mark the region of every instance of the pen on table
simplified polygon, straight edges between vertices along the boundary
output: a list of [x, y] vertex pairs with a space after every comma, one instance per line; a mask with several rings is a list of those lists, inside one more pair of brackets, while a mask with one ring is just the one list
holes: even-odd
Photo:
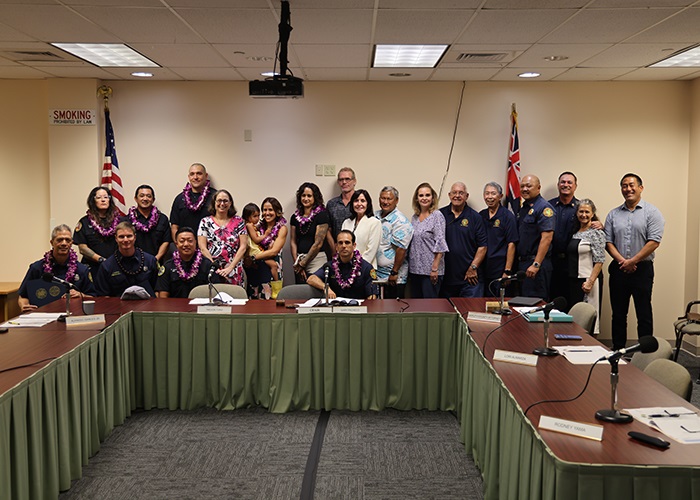
[[655, 414], [647, 415], [644, 417], [649, 418], [677, 418], [683, 415], [692, 415], [696, 414], [693, 412], [689, 412], [691, 413], [677, 413], [673, 414], [669, 413], [661, 414]]
[[568, 349], [564, 352], [592, 352], [592, 350], [590, 349]]

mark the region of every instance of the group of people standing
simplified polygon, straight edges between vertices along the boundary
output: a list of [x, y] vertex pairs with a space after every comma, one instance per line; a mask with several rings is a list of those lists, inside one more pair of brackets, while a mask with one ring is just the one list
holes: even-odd
[[[51, 234], [52, 250], [31, 267], [24, 280], [40, 278], [39, 268], [80, 284], [79, 290], [86, 294], [119, 295], [129, 286], [138, 285], [157, 297], [186, 297], [192, 288], [214, 277], [218, 281], [246, 286], [253, 298], [275, 298], [282, 286], [283, 273], [282, 252], [289, 235], [295, 282], [322, 288], [327, 279], [333, 295], [362, 299], [376, 296], [378, 282], [383, 284], [385, 298], [403, 297], [408, 283], [413, 298], [496, 296], [495, 281], [523, 270], [525, 275], [519, 294], [547, 299], [564, 295], [569, 305], [582, 301], [591, 302], [599, 311], [605, 250], [614, 258], [609, 266], [614, 348], [626, 339], [626, 317], [630, 297], [634, 297], [641, 334], [652, 334], [651, 295], [654, 251], [663, 237], [664, 221], [658, 209], [641, 200], [642, 182], [637, 174], [626, 174], [620, 184], [625, 203], [609, 213], [604, 226], [598, 219], [594, 201], [576, 198], [577, 178], [572, 172], [563, 172], [557, 181], [559, 196], [547, 202], [541, 195], [540, 179], [530, 174], [521, 179], [522, 206], [516, 215], [502, 206], [503, 188], [496, 182], [488, 182], [482, 191], [486, 208], [478, 212], [468, 206], [469, 192], [464, 182], [453, 183], [449, 192], [450, 204], [438, 209], [438, 195], [428, 182], [418, 185], [413, 195], [411, 220], [398, 210], [399, 190], [388, 185], [379, 192], [379, 209], [375, 211], [369, 191], [355, 188], [357, 180], [352, 168], [340, 168], [337, 179], [341, 194], [325, 203], [317, 184], [305, 181], [296, 191], [296, 206], [288, 228], [281, 204], [275, 197], [265, 198], [260, 206], [249, 202], [239, 217], [230, 191], [213, 189], [205, 167], [197, 162], [189, 168], [187, 184], [173, 202], [169, 218], [155, 206], [155, 190], [149, 185], [140, 185], [127, 215], [119, 217], [109, 191], [97, 186], [88, 195], [86, 215], [77, 223], [72, 239], [67, 226], [58, 226]], [[20, 303], [24, 311], [32, 308], [23, 282]], [[83, 260], [79, 263], [71, 245], [76, 243]]]

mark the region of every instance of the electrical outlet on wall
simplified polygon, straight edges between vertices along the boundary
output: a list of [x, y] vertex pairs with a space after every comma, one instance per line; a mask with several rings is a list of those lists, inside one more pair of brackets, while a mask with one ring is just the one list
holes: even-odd
[[324, 168], [324, 175], [327, 176], [335, 176], [335, 165], [325, 165]]
[[323, 176], [324, 174], [324, 165], [320, 164], [316, 164], [315, 167], [315, 175], [318, 176]]

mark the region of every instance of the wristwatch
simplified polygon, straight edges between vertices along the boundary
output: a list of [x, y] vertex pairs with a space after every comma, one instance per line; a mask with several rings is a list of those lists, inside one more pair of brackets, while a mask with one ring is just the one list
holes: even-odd
[[472, 264], [470, 265], [471, 269], [472, 269], [476, 271], [479, 268], [476, 265]]
[[396, 271], [392, 269], [390, 272], [390, 276], [394, 276], [398, 275], [398, 271]]
[[540, 268], [540, 264], [537, 262], [533, 262], [533, 266], [538, 269]]
[[252, 261], [256, 261], [256, 257], [255, 255], [251, 255], [251, 259]]
[[100, 256], [98, 260], [99, 263], [103, 263], [106, 259], [104, 257]]

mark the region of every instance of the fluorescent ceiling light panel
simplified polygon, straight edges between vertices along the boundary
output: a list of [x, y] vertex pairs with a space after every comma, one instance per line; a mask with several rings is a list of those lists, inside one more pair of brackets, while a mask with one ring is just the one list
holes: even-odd
[[376, 68], [385, 67], [389, 67], [406, 68], [410, 67], [423, 68], [434, 68], [447, 49], [448, 45], [375, 45], [374, 59], [372, 67]]
[[700, 67], [700, 46], [696, 46], [651, 65], [648, 67]]
[[73, 55], [100, 67], [159, 67], [158, 64], [148, 59], [124, 44], [99, 44], [77, 43], [52, 43], [52, 45], [72, 54]]

